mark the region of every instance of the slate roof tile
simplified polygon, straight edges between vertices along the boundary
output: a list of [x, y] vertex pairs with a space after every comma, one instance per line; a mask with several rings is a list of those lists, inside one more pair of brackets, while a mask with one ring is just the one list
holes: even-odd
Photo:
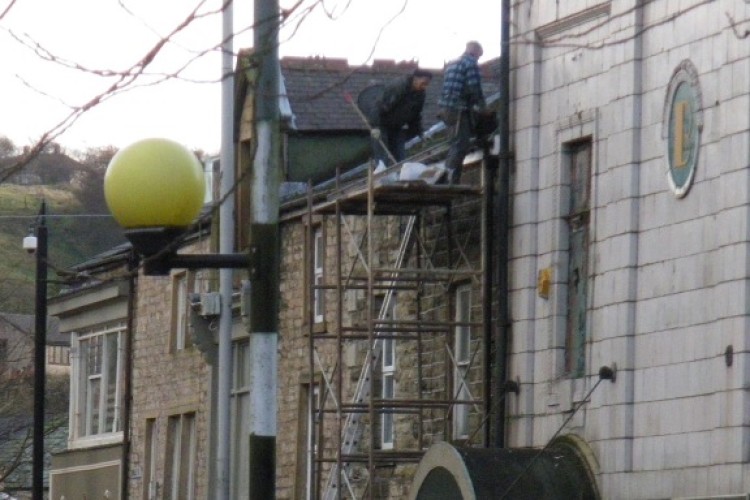
[[[347, 94], [355, 103], [359, 92], [370, 85], [378, 83], [385, 84], [398, 77], [409, 74], [418, 67], [415, 62], [398, 62], [386, 60], [375, 60], [372, 65], [360, 66], [350, 66], [346, 60], [316, 57], [305, 58], [293, 57], [286, 57], [281, 60], [282, 73], [291, 107], [294, 114], [294, 125], [296, 130], [304, 132], [325, 131], [366, 131], [368, 128], [354, 108], [347, 100]], [[437, 102], [442, 84], [442, 71], [425, 67], [435, 74], [428, 90], [423, 117], [425, 130], [437, 121]]]
[[[370, 65], [352, 66], [344, 59], [316, 57], [285, 57], [280, 62], [288, 99], [294, 116], [293, 128], [300, 132], [367, 131], [368, 128], [351, 103], [346, 100], [348, 95], [355, 102], [360, 91], [373, 84], [385, 84], [396, 78], [410, 73], [417, 68], [417, 63], [413, 61], [376, 60]], [[423, 68], [430, 70], [434, 76], [428, 89], [423, 114], [423, 124], [425, 131], [439, 120], [438, 115], [439, 109], [437, 104], [443, 83], [443, 69]], [[490, 95], [498, 90], [496, 83], [499, 69], [499, 57], [481, 64], [485, 94]]]

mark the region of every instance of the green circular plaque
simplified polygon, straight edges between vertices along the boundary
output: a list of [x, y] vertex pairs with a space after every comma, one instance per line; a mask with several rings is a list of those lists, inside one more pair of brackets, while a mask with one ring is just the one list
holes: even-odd
[[664, 125], [663, 135], [667, 145], [668, 175], [669, 184], [676, 196], [681, 197], [687, 193], [692, 183], [699, 157], [700, 139], [702, 127], [702, 115], [701, 96], [697, 72], [690, 61], [683, 61], [675, 71], [670, 82], [665, 102]]

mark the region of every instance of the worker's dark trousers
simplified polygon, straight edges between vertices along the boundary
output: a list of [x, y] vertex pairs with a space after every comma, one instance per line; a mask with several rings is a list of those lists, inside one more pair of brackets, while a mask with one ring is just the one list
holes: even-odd
[[453, 184], [459, 183], [464, 159], [469, 149], [472, 132], [472, 127], [470, 118], [470, 114], [468, 110], [443, 110], [443, 119], [449, 129], [452, 129], [450, 139], [450, 147], [445, 161], [445, 165], [449, 173], [449, 182]]
[[[380, 128], [380, 140], [372, 138], [372, 145], [376, 163], [381, 159], [386, 166], [393, 165], [394, 161], [399, 162], [405, 158], [405, 151], [406, 131], [398, 128]], [[390, 156], [387, 152], [390, 151]]]

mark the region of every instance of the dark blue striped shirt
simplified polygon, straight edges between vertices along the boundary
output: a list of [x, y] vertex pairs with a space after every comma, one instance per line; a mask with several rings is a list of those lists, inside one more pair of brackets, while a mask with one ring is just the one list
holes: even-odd
[[481, 78], [478, 65], [477, 58], [468, 54], [464, 54], [456, 61], [449, 64], [445, 71], [442, 91], [442, 95], [439, 101], [440, 106], [451, 109], [467, 109], [476, 105], [480, 107], [484, 107], [485, 103], [481, 85]]

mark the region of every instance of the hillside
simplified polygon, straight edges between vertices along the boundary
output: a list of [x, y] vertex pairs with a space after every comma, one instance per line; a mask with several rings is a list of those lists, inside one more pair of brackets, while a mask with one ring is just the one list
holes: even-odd
[[[97, 189], [95, 174], [90, 182], [81, 184], [68, 182], [51, 185], [28, 185], [0, 184], [0, 277], [0, 311], [16, 313], [32, 313], [34, 309], [35, 271], [35, 258], [22, 250], [21, 242], [35, 224], [42, 198], [46, 200], [48, 216], [46, 222], [48, 227], [49, 279], [56, 280], [55, 269], [63, 269], [87, 259], [124, 241], [119, 228], [110, 217], [91, 217], [82, 215], [106, 214], [99, 194], [91, 192]], [[58, 285], [51, 283], [48, 290], [50, 295], [55, 294]]]

